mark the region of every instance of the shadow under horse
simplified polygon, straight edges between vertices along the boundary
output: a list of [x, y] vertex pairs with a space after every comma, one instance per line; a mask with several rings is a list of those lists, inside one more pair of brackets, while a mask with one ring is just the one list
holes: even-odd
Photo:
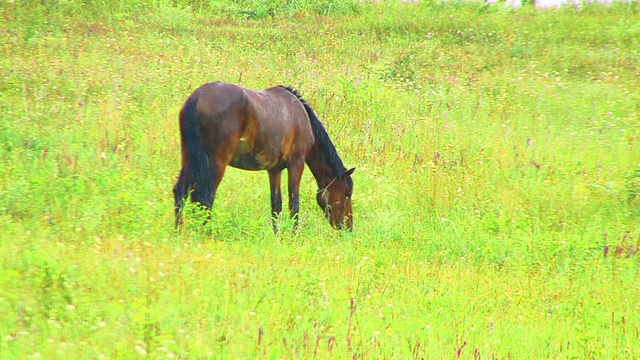
[[[351, 199], [353, 188], [352, 174], [355, 168], [346, 169], [324, 127], [310, 106], [294, 88], [278, 86], [261, 91], [246, 89], [234, 84], [221, 82], [213, 82], [202, 85], [191, 94], [181, 109], [180, 120], [182, 167], [174, 189], [176, 226], [181, 225], [181, 212], [188, 194], [193, 201], [209, 209], [213, 206], [217, 189], [228, 166], [246, 170], [266, 170], [269, 175], [272, 217], [278, 218], [282, 210], [281, 173], [286, 168], [288, 173], [287, 183], [290, 214], [297, 226], [299, 207], [299, 191], [302, 174], [306, 163], [316, 180], [319, 189], [316, 198], [330, 224], [337, 229], [352, 230], [353, 222]], [[278, 230], [274, 221], [274, 232]]]

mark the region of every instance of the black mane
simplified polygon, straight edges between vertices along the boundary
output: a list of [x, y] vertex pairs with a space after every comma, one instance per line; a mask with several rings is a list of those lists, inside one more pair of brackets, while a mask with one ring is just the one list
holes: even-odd
[[327, 161], [338, 177], [343, 177], [346, 172], [346, 169], [322, 122], [317, 117], [315, 113], [311, 107], [297, 90], [289, 86], [281, 86], [285, 89], [297, 97], [304, 107], [308, 115], [318, 149], [321, 151]]

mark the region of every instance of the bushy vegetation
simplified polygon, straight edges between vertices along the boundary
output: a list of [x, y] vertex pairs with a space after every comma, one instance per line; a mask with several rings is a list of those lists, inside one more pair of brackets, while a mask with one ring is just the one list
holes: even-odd
[[[637, 3], [609, 6], [586, 5], [582, 10], [539, 11], [528, 5], [514, 13], [497, 5], [428, 2], [270, 1], [61, 1], [5, 1], [0, 4], [0, 310], [0, 354], [2, 358], [264, 358], [638, 358], [639, 346], [640, 196], [640, 32]], [[267, 173], [229, 169], [220, 187], [211, 222], [203, 227], [196, 212], [179, 232], [174, 230], [172, 189], [181, 163], [177, 114], [184, 100], [201, 83], [217, 80], [234, 82], [253, 89], [288, 84], [298, 88], [322, 118], [347, 167], [355, 166], [354, 233], [332, 231], [315, 204], [315, 181], [306, 170], [301, 191], [302, 224], [300, 234], [292, 234], [286, 219], [277, 237], [271, 232]]]

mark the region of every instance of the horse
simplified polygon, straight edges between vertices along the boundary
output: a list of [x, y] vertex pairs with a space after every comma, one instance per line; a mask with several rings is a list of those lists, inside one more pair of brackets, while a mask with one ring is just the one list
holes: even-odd
[[[176, 228], [182, 223], [182, 210], [189, 195], [191, 201], [209, 210], [213, 205], [218, 187], [228, 166], [250, 171], [267, 170], [269, 178], [271, 206], [271, 216], [275, 219], [279, 218], [282, 208], [281, 173], [286, 168], [290, 215], [297, 230], [300, 205], [299, 190], [305, 162], [317, 182], [316, 202], [333, 228], [352, 231], [353, 225], [352, 200], [353, 185], [352, 174], [356, 168], [346, 169], [324, 126], [308, 103], [295, 88], [280, 85], [263, 90], [247, 89], [231, 83], [221, 82], [211, 82], [199, 86], [185, 101], [179, 116], [182, 164], [174, 189]], [[274, 233], [278, 231], [274, 221]]]

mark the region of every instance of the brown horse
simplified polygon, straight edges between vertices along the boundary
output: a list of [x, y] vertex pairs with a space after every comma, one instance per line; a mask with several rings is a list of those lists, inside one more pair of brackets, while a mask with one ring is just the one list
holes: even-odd
[[269, 175], [272, 216], [278, 217], [282, 211], [281, 172], [286, 168], [288, 172], [288, 192], [290, 213], [296, 224], [299, 210], [299, 189], [305, 161], [315, 178], [318, 186], [317, 201], [332, 226], [352, 230], [353, 222], [351, 199], [353, 188], [352, 174], [354, 169], [346, 169], [324, 127], [310, 106], [294, 88], [281, 86], [273, 87], [262, 91], [247, 89], [230, 83], [214, 82], [202, 85], [191, 94], [181, 109], [180, 120], [182, 167], [174, 189], [176, 220], [176, 227], [181, 223], [181, 210], [190, 191], [192, 200], [209, 209], [213, 206], [216, 192], [228, 165], [245, 170], [266, 170]]

